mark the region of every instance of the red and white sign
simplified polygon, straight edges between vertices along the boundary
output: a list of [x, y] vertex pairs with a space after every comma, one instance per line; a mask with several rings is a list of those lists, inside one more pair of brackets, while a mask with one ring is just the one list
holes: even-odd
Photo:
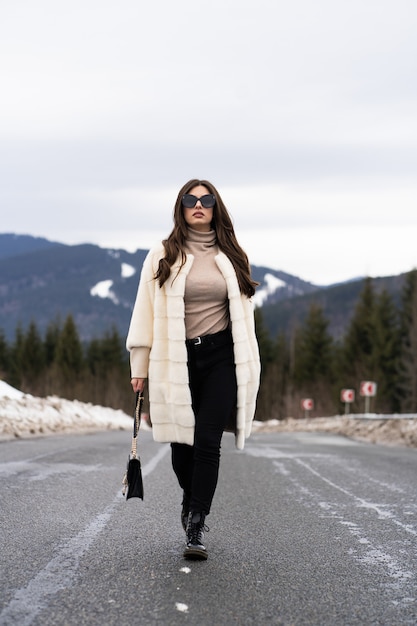
[[350, 403], [354, 402], [355, 398], [355, 391], [352, 389], [342, 389], [341, 392], [341, 401], [346, 403]]
[[314, 402], [313, 399], [309, 398], [306, 398], [301, 400], [301, 408], [306, 411], [308, 411], [313, 410], [314, 406]]
[[377, 387], [377, 383], [372, 381], [362, 381], [360, 384], [360, 395], [366, 397], [371, 397], [376, 396]]

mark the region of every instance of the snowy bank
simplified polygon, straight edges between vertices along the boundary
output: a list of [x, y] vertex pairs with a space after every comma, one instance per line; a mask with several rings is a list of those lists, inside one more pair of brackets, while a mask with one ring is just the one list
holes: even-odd
[[[55, 434], [85, 432], [97, 430], [132, 430], [132, 418], [122, 411], [80, 402], [76, 400], [72, 401], [53, 396], [45, 398], [39, 398], [23, 393], [0, 380], [0, 439], [8, 439]], [[253, 432], [308, 432], [317, 431], [333, 433], [369, 442], [393, 445], [404, 445], [417, 448], [417, 415], [355, 415], [298, 419], [272, 420], [262, 422], [254, 421]], [[141, 424], [141, 429], [150, 430], [145, 414]]]
[[329, 417], [315, 417], [300, 419], [288, 418], [284, 420], [272, 420], [265, 422], [254, 422], [254, 432], [326, 432], [340, 435], [367, 442], [389, 445], [402, 445], [412, 447], [417, 447], [417, 414], [408, 415], [349, 415]]
[[[5, 439], [43, 435], [81, 432], [112, 429], [123, 430], [131, 430], [133, 426], [132, 418], [122, 411], [80, 402], [76, 400], [70, 401], [54, 396], [40, 398], [25, 394], [0, 380], [0, 439]], [[149, 429], [148, 425], [143, 420], [140, 428]]]

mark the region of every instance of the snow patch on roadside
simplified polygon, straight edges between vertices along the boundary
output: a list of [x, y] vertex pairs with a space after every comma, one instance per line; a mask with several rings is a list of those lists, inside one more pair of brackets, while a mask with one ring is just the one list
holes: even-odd
[[[0, 439], [37, 435], [94, 430], [121, 429], [132, 429], [132, 418], [122, 411], [81, 402], [77, 400], [71, 401], [54, 396], [39, 398], [26, 394], [0, 380]], [[322, 418], [314, 417], [300, 419], [288, 418], [284, 420], [253, 421], [253, 433], [284, 432], [322, 432], [345, 436], [356, 440], [391, 445], [404, 445], [417, 448], [417, 414], [406, 415], [338, 416]], [[145, 430], [151, 430], [145, 415], [140, 428]]]
[[[122, 411], [81, 402], [76, 400], [71, 401], [54, 396], [40, 398], [25, 394], [0, 380], [0, 439], [7, 439], [30, 436], [116, 429], [121, 430], [132, 430], [132, 418]], [[149, 430], [147, 423], [143, 420], [140, 428]]]
[[396, 415], [359, 415], [324, 417], [315, 417], [296, 419], [291, 417], [283, 420], [271, 420], [263, 422], [257, 421], [253, 422], [253, 433], [281, 432], [321, 432], [344, 436], [359, 441], [389, 445], [403, 445], [411, 447], [417, 447], [417, 414]]
[[5, 397], [13, 399], [18, 398], [22, 398], [25, 394], [22, 392], [14, 388], [5, 382], [1, 380], [0, 381], [0, 399], [4, 397]]

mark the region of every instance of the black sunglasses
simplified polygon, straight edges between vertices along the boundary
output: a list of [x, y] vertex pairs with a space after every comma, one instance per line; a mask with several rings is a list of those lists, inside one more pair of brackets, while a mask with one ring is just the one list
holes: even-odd
[[215, 196], [212, 194], [208, 194], [201, 196], [203, 197], [198, 198], [194, 195], [190, 194], [185, 194], [182, 199], [182, 205], [186, 208], [193, 208], [199, 200], [201, 204], [204, 208], [213, 208], [215, 205]]

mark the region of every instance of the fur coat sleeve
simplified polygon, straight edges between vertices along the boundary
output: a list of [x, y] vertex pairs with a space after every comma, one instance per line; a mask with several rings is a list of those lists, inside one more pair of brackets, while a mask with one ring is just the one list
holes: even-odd
[[[135, 377], [148, 378], [149, 398], [154, 440], [162, 442], [177, 442], [192, 445], [194, 440], [194, 416], [191, 405], [191, 395], [188, 382], [187, 351], [185, 341], [184, 303], [185, 281], [193, 261], [193, 255], [188, 255], [185, 264], [178, 273], [178, 265], [173, 265], [170, 276], [161, 289], [154, 277], [160, 257], [164, 254], [162, 245], [150, 251], [144, 263], [127, 339], [127, 347], [130, 352], [131, 366], [131, 375]], [[218, 252], [216, 262], [226, 282], [228, 295], [238, 389], [235, 438], [237, 449], [243, 449], [245, 440], [250, 434], [255, 411], [260, 375], [260, 360], [254, 325], [253, 302], [241, 294], [233, 265], [224, 253]]]

